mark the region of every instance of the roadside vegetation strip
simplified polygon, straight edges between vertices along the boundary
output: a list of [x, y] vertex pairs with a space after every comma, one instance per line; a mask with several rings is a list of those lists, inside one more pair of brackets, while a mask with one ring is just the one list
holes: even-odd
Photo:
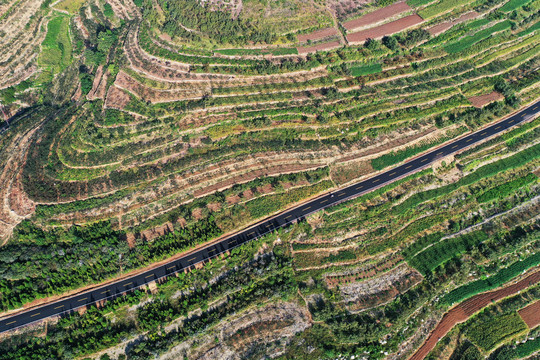
[[457, 53], [466, 49], [480, 41], [485, 39], [495, 33], [507, 30], [511, 28], [512, 24], [511, 20], [505, 20], [490, 27], [486, 29], [481, 30], [472, 35], [465, 37], [453, 43], [444, 46], [444, 48], [447, 52], [452, 54]]
[[517, 334], [526, 332], [528, 328], [516, 311], [510, 314], [492, 318], [486, 322], [477, 323], [467, 329], [465, 333], [467, 337], [471, 339], [476, 344], [485, 351], [489, 351], [493, 349], [504, 340]]
[[471, 2], [468, 0], [442, 0], [430, 5], [425, 8], [418, 11], [418, 13], [422, 18], [426, 20], [431, 18], [437, 15], [444, 13], [457, 7], [466, 5]]
[[376, 170], [381, 170], [385, 168], [401, 162], [415, 155], [432, 148], [447, 141], [452, 138], [460, 136], [467, 131], [467, 127], [462, 126], [451, 133], [429, 141], [425, 141], [417, 145], [408, 147], [402, 150], [394, 151], [371, 160], [372, 167]]
[[540, 265], [540, 252], [521, 260], [515, 262], [509, 266], [500, 270], [495, 274], [484, 279], [480, 279], [461, 286], [453, 290], [447, 294], [441, 299], [441, 303], [448, 305], [458, 303], [475, 295], [501, 286], [526, 271], [536, 266]]
[[508, 170], [514, 169], [524, 165], [529, 162], [540, 158], [540, 144], [536, 144], [511, 156], [483, 166], [454, 183], [434, 189], [415, 194], [400, 204], [394, 207], [392, 211], [396, 213], [401, 213], [416, 206], [421, 203], [447, 194], [461, 187], [472, 184], [480, 180]]

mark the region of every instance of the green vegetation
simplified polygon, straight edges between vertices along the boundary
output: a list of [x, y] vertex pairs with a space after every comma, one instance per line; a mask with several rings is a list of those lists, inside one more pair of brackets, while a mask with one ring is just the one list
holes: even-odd
[[494, 318], [485, 322], [475, 324], [466, 330], [466, 335], [481, 348], [485, 351], [489, 351], [506, 338], [525, 331], [528, 328], [516, 311], [510, 314]]
[[[69, 18], [66, 16], [57, 16], [49, 21], [47, 28], [47, 34], [42, 44], [42, 51], [39, 56], [39, 63], [46, 69], [49, 76], [53, 76], [59, 73], [71, 63], [72, 59], [72, 52], [71, 41], [69, 37]], [[42, 78], [42, 82], [44, 82], [46, 78]]]
[[505, 12], [510, 12], [522, 7], [532, 1], [533, 0], [511, 0], [507, 2], [500, 8], [500, 11]]
[[472, 35], [464, 37], [464, 38], [455, 42], [448, 44], [444, 48], [447, 52], [451, 54], [460, 52], [465, 50], [475, 44], [491, 36], [495, 33], [507, 30], [512, 27], [512, 22], [508, 20], [505, 20], [494, 25], [490, 27], [479, 31]]
[[479, 196], [477, 196], [477, 202], [486, 202], [490, 201], [494, 199], [501, 199], [513, 193], [517, 190], [536, 181], [537, 181], [538, 177], [534, 174], [528, 174], [528, 175], [497, 186], [486, 191]]
[[471, 249], [489, 237], [485, 232], [480, 231], [476, 231], [471, 233], [442, 240], [428, 247], [408, 260], [409, 264], [419, 270], [422, 274], [426, 275], [434, 270], [439, 266], [443, 264], [447, 261]]
[[[496, 288], [508, 282], [515, 277], [531, 268], [540, 264], [540, 253], [536, 253], [522, 260], [517, 261], [512, 264], [511, 265], [500, 270], [496, 274], [484, 279], [480, 279], [459, 287], [453, 290], [445, 296], [441, 301], [449, 305], [457, 303], [477, 294], [483, 292]], [[514, 234], [516, 237], [518, 234]]]
[[352, 66], [349, 68], [352, 76], [361, 76], [378, 73], [382, 71], [382, 67], [381, 64], [369, 64], [371, 65], [356, 66]]
[[435, 16], [446, 12], [457, 7], [469, 4], [469, 1], [463, 0], [442, 0], [428, 6], [425, 8], [417, 12], [422, 18], [426, 20]]

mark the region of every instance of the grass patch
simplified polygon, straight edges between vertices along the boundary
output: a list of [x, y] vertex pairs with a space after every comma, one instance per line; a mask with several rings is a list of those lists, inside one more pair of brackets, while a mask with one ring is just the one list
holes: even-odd
[[469, 339], [485, 351], [488, 351], [492, 349], [503, 340], [511, 336], [527, 330], [527, 327], [517, 312], [513, 312], [513, 313], [494, 318], [487, 321], [483, 321], [475, 324], [466, 330], [466, 334]]
[[48, 72], [51, 77], [60, 72], [68, 66], [72, 59], [72, 49], [69, 37], [69, 17], [65, 16], [58, 16], [49, 21], [47, 28], [47, 33], [42, 45], [42, 50], [39, 56], [39, 64]]
[[463, 38], [459, 40], [444, 47], [447, 52], [451, 54], [460, 52], [481, 41], [489, 37], [494, 33], [503, 31], [511, 28], [512, 24], [510, 20], [505, 20], [505, 21], [498, 23], [493, 26], [486, 29], [481, 30], [472, 35]]
[[215, 53], [232, 56], [253, 55], [251, 56], [260, 55], [266, 55], [271, 54], [276, 56], [285, 55], [297, 55], [299, 51], [295, 48], [271, 48], [269, 49], [224, 49], [216, 50]]
[[504, 5], [500, 8], [500, 11], [505, 12], [510, 12], [515, 10], [531, 2], [531, 0], [510, 0]]
[[368, 75], [381, 72], [382, 68], [381, 64], [369, 64], [371, 65], [357, 66], [352, 66], [349, 68], [351, 72], [351, 75], [357, 77], [357, 76], [361, 76]]

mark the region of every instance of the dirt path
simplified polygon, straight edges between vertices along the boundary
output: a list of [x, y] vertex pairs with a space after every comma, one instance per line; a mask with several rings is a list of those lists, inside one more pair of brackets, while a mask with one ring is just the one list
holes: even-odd
[[522, 280], [506, 287], [477, 295], [455, 306], [445, 314], [439, 323], [431, 333], [423, 344], [408, 360], [423, 360], [441, 339], [457, 324], [465, 321], [478, 311], [494, 302], [514, 294], [539, 282], [540, 282], [540, 271], [537, 271]]

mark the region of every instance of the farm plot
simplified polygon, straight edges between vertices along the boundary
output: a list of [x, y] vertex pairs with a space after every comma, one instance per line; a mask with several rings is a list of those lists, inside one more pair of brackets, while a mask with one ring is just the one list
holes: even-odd
[[357, 77], [355, 76], [360, 76], [372, 74], [381, 72], [382, 68], [381, 64], [369, 64], [371, 65], [356, 66], [352, 66], [348, 69], [351, 71], [351, 75]]
[[539, 325], [540, 325], [540, 301], [536, 301], [536, 302], [518, 311], [519, 315], [531, 330]]
[[297, 50], [299, 54], [305, 54], [314, 53], [320, 51], [327, 51], [341, 47], [343, 45], [338, 41], [333, 41], [331, 42], [318, 44], [316, 45], [304, 47], [298, 47]]
[[481, 108], [486, 105], [492, 102], [502, 100], [504, 97], [499, 93], [495, 91], [492, 92], [487, 94], [486, 94], [475, 96], [468, 98], [472, 105], [478, 108]]
[[336, 28], [332, 27], [331, 27], [311, 32], [312, 33], [298, 35], [298, 42], [303, 43], [311, 41], [317, 41], [336, 36], [339, 34]]
[[412, 11], [412, 8], [405, 2], [397, 2], [393, 4], [374, 11], [366, 14], [357, 19], [345, 22], [341, 25], [349, 32], [368, 27], [372, 27], [381, 23], [386, 22], [395, 17], [399, 15], [408, 11]]
[[255, 49], [251, 49], [247, 48], [245, 49], [223, 49], [215, 50], [215, 53], [223, 55], [232, 56], [256, 56], [271, 55], [278, 56], [293, 55], [297, 55], [298, 53], [297, 49], [293, 48], [277, 48]]
[[401, 265], [378, 276], [365, 281], [346, 284], [340, 287], [341, 293], [349, 309], [355, 311], [379, 305], [392, 299], [396, 296], [406, 291], [421, 281], [423, 278], [418, 272], [405, 265]]
[[433, 37], [450, 29], [457, 24], [465, 22], [469, 20], [477, 18], [480, 14], [475, 11], [471, 11], [461, 15], [461, 16], [456, 19], [440, 23], [433, 26], [427, 29]]
[[391, 35], [397, 33], [422, 23], [423, 19], [419, 16], [415, 14], [416, 15], [410, 15], [394, 21], [378, 26], [368, 29], [357, 32], [352, 33], [347, 36], [347, 41], [351, 44], [360, 44], [364, 42], [368, 39], [378, 39], [384, 37], [382, 36]]
[[490, 351], [503, 340], [514, 335], [521, 333], [527, 330], [527, 326], [517, 312], [494, 318], [486, 322], [481, 322], [477, 323], [472, 326], [467, 328], [466, 332], [466, 336], [478, 346], [485, 351]]
[[510, 0], [500, 8], [500, 11], [505, 12], [510, 12], [515, 10], [531, 2], [533, 0]]
[[69, 38], [69, 18], [65, 16], [59, 16], [49, 21], [47, 28], [47, 34], [42, 44], [42, 52], [39, 58], [39, 63], [53, 75], [63, 70], [71, 61], [71, 42]]
[[427, 20], [436, 16], [443, 14], [452, 10], [458, 7], [466, 5], [471, 2], [467, 0], [441, 0], [441, 1], [431, 4], [425, 8], [418, 11], [418, 13], [422, 18]]
[[479, 31], [472, 35], [463, 38], [457, 41], [447, 45], [443, 48], [449, 53], [452, 54], [460, 52], [481, 41], [489, 37], [498, 32], [502, 32], [511, 28], [512, 24], [509, 20], [505, 20], [496, 24], [491, 27]]
[[334, 12], [339, 20], [343, 20], [349, 18], [353, 16], [363, 9], [364, 6], [370, 2], [369, 0], [329, 0], [328, 4], [330, 9]]

